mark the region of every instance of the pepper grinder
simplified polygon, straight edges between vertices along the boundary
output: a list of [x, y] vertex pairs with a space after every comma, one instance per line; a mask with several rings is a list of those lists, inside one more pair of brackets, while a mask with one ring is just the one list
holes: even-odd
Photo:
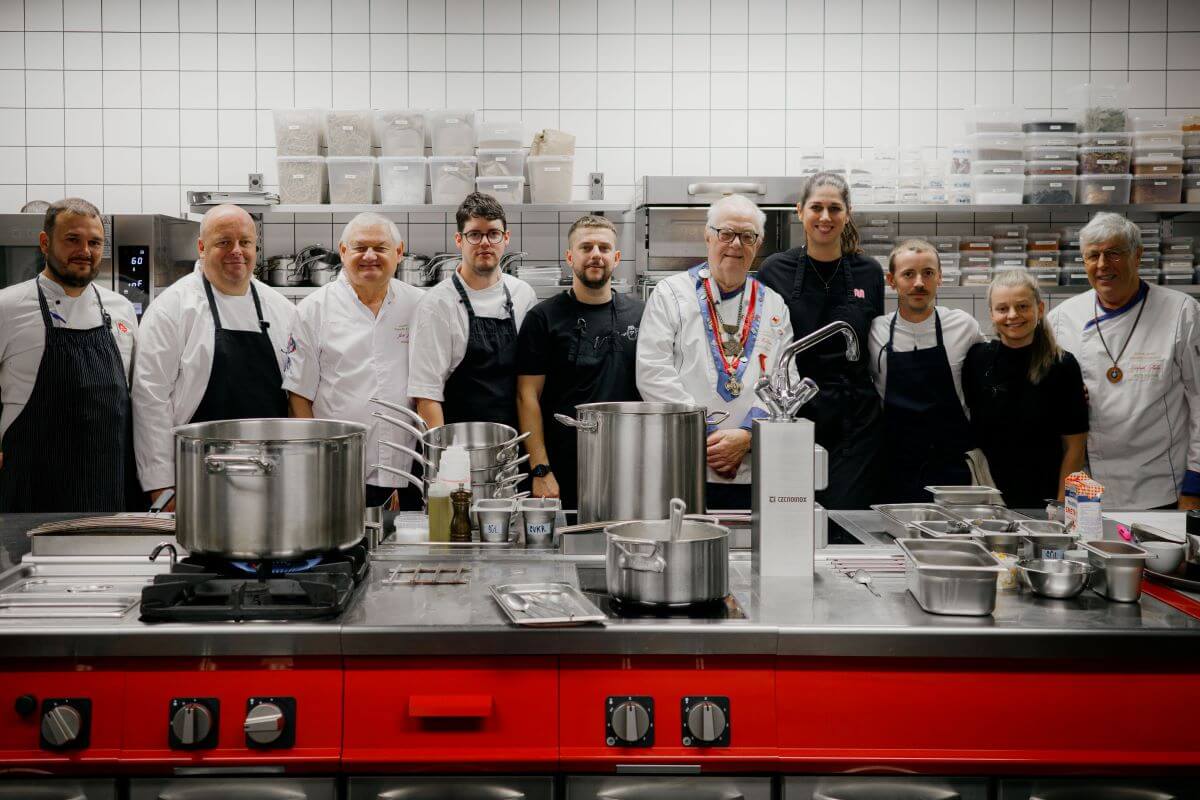
[[472, 493], [460, 483], [457, 490], [451, 493], [450, 498], [452, 509], [452, 517], [450, 527], [450, 542], [468, 542], [472, 541], [470, 512], [472, 499]]

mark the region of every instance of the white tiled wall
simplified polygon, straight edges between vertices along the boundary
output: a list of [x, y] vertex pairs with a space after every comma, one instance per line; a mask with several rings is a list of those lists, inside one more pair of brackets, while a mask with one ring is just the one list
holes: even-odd
[[1155, 112], [1200, 108], [1200, 0], [23, 0], [0, 0], [0, 210], [14, 210], [27, 200], [82, 194], [109, 211], [180, 211], [188, 188], [244, 188], [247, 172], [274, 174], [270, 108], [301, 106], [475, 107], [490, 118], [523, 118], [531, 129], [556, 126], [578, 136], [577, 187], [594, 169], [605, 173], [610, 199], [626, 199], [636, 174], [785, 174], [807, 147], [823, 145], [830, 155], [857, 156], [877, 145], [946, 147], [960, 136], [962, 107], [978, 102], [1012, 102], [1039, 109], [1063, 104], [1064, 88], [1088, 80], [1133, 82], [1136, 107]]

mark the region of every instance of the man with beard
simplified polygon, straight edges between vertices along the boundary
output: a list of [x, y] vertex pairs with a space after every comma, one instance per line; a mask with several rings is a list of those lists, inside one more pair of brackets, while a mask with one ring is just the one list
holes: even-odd
[[68, 198], [54, 203], [46, 212], [38, 243], [47, 266], [37, 277], [0, 290], [0, 513], [65, 511], [80, 512], [113, 512], [127, 509], [132, 475], [131, 417], [128, 380], [138, 326], [133, 305], [123, 296], [94, 284], [103, 253], [104, 230], [98, 209], [84, 199]]
[[533, 307], [521, 328], [518, 347], [517, 402], [521, 431], [531, 433], [524, 443], [530, 455], [533, 497], [561, 497], [564, 508], [577, 508], [577, 460], [576, 431], [550, 419], [556, 413], [574, 416], [577, 404], [641, 400], [636, 385], [637, 338], [644, 306], [642, 301], [612, 292], [611, 277], [621, 258], [614, 225], [605, 218], [585, 214], [569, 228], [566, 259], [573, 272], [572, 288]]
[[209, 210], [202, 220], [197, 248], [199, 257], [194, 271], [170, 286], [152, 302], [143, 318], [132, 392], [135, 411], [135, 448], [139, 480], [154, 499], [175, 484], [174, 426], [218, 420], [288, 417], [287, 397], [281, 385], [289, 335], [295, 316], [295, 306], [281, 294], [253, 277], [257, 243], [255, 223], [247, 212], [235, 205], [220, 205]]
[[461, 263], [451, 276], [428, 291], [416, 309], [409, 347], [409, 393], [416, 401], [416, 410], [430, 427], [459, 422], [482, 421], [501, 423], [516, 428], [516, 363], [518, 331], [527, 311], [536, 303], [536, 294], [528, 284], [499, 270], [499, 264], [510, 237], [502, 205], [489, 195], [474, 192], [466, 197], [456, 213], [456, 244], [462, 255]]

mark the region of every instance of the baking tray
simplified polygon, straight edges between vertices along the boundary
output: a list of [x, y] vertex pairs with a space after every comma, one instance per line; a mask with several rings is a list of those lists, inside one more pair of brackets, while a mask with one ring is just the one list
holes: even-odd
[[897, 539], [906, 538], [911, 536], [910, 526], [917, 522], [965, 520], [962, 516], [934, 503], [904, 503], [902, 504], [877, 504], [870, 507], [882, 516], [886, 532]]
[[489, 589], [497, 603], [512, 623], [519, 626], [536, 627], [561, 627], [603, 622], [606, 618], [599, 608], [572, 585], [560, 582], [511, 584], [490, 585]]

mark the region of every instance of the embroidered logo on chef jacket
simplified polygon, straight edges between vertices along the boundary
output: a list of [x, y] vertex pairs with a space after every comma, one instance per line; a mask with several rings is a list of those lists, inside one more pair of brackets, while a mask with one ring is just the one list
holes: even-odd
[[294, 337], [290, 333], [286, 345], [286, 347], [281, 351], [285, 356], [283, 370], [285, 373], [289, 370], [292, 359], [292, 354], [298, 349]]
[[122, 322], [116, 322], [116, 328], [119, 333], [126, 335], [128, 335], [130, 332], [129, 328]]
[[629, 341], [637, 341], [639, 330], [638, 326], [633, 325], [629, 325], [624, 333], [618, 335]]
[[865, 299], [865, 290], [861, 288], [854, 288], [853, 291], [855, 297], [859, 299]]
[[1154, 353], [1135, 353], [1130, 357], [1125, 374], [1125, 380], [1145, 382], [1162, 380], [1165, 368], [1165, 359]]
[[398, 342], [406, 344], [409, 342], [409, 326], [405, 324], [395, 326], [396, 338]]

